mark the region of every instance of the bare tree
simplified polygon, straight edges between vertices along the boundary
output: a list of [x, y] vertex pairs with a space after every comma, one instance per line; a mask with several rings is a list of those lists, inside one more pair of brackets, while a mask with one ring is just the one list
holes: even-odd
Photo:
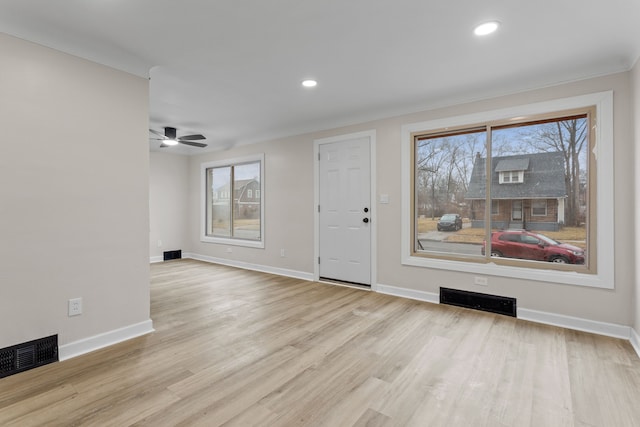
[[464, 204], [476, 152], [486, 152], [484, 133], [480, 132], [475, 132], [455, 135], [447, 135], [418, 141], [416, 156], [416, 179], [418, 209], [424, 214], [429, 214], [434, 219], [447, 211], [459, 211]]

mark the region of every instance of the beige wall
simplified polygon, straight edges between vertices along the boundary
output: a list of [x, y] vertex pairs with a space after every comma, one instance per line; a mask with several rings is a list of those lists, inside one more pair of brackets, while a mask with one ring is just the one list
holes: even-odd
[[[148, 209], [148, 81], [53, 50], [0, 34], [2, 61], [0, 68], [0, 127], [2, 134], [0, 167], [0, 348], [56, 333], [62, 345], [149, 320]], [[67, 317], [68, 298], [83, 297], [84, 315]]]
[[150, 152], [149, 191], [150, 222], [149, 245], [149, 256], [154, 261], [161, 260], [165, 251], [176, 250], [180, 249], [185, 251], [187, 238], [188, 204], [188, 171], [189, 161], [188, 157], [180, 155], [174, 155], [162, 152]]
[[[390, 204], [373, 206], [377, 211], [377, 283], [433, 293], [438, 293], [440, 285], [514, 297], [518, 298], [518, 307], [624, 325], [632, 325], [634, 315], [631, 301], [634, 291], [634, 239], [628, 228], [633, 226], [634, 200], [629, 196], [635, 160], [628, 153], [633, 150], [633, 129], [630, 111], [632, 104], [630, 89], [630, 72], [613, 75], [462, 105], [455, 106], [295, 137], [258, 145], [248, 146], [192, 157], [190, 167], [190, 207], [190, 227], [191, 250], [197, 254], [313, 273], [313, 229], [314, 225], [313, 186], [313, 143], [314, 139], [373, 129], [377, 134], [377, 193], [390, 195]], [[614, 90], [615, 224], [615, 290], [607, 290], [490, 276], [488, 287], [473, 287], [473, 274], [406, 266], [401, 264], [401, 126], [405, 124], [484, 111], [609, 90]], [[266, 160], [266, 249], [234, 248], [232, 254], [227, 254], [223, 245], [199, 243], [200, 163], [211, 160], [236, 157], [255, 152], [264, 152]], [[285, 248], [292, 257], [282, 259], [279, 254], [281, 248]]]

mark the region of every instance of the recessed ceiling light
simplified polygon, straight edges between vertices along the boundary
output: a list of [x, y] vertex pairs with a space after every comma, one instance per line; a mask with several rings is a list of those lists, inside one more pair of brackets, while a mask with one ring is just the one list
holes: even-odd
[[490, 34], [496, 31], [498, 28], [500, 24], [498, 21], [491, 21], [479, 25], [475, 27], [474, 32], [475, 35], [482, 36]]
[[302, 82], [302, 86], [309, 88], [317, 86], [317, 81], [312, 79], [307, 79], [303, 81]]

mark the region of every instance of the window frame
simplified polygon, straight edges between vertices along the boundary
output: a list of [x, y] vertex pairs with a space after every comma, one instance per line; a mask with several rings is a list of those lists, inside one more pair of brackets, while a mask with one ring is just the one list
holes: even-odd
[[[472, 273], [573, 285], [614, 289], [614, 256], [613, 197], [613, 91], [595, 93], [515, 106], [506, 108], [403, 125], [401, 150], [402, 160], [402, 207], [401, 259], [403, 265]], [[559, 270], [540, 265], [528, 267], [521, 263], [501, 262], [481, 257], [448, 259], [428, 256], [417, 256], [413, 251], [414, 239], [414, 211], [412, 206], [413, 178], [412, 155], [414, 134], [433, 132], [441, 129], [472, 128], [478, 124], [501, 121], [508, 122], [525, 118], [591, 107], [595, 110], [591, 131], [596, 142], [592, 150], [597, 162], [594, 184], [590, 191], [597, 194], [597, 201], [589, 204], [590, 214], [594, 221], [593, 228], [590, 233], [595, 241], [589, 241], [589, 249], [595, 253], [590, 271]]]
[[[200, 242], [209, 243], [258, 248], [263, 249], [265, 246], [265, 198], [263, 197], [265, 185], [265, 169], [264, 152], [258, 154], [236, 158], [205, 162], [201, 163], [200, 190], [201, 199], [200, 238]], [[260, 162], [260, 186], [259, 190], [262, 197], [260, 199], [260, 240], [254, 240], [232, 237], [226, 237], [212, 236], [207, 234], [207, 223], [209, 216], [207, 197], [207, 170], [211, 168], [229, 167], [233, 167], [249, 163], [255, 163]], [[234, 192], [230, 191], [231, 195]], [[233, 222], [231, 226], [233, 229]]]

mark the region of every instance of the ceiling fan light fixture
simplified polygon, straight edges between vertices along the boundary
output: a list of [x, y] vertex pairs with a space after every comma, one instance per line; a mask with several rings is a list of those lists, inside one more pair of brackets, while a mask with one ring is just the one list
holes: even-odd
[[317, 86], [317, 81], [312, 79], [306, 79], [301, 82], [303, 87], [310, 88]]
[[173, 146], [178, 144], [178, 141], [174, 139], [167, 139], [162, 141], [162, 143], [166, 145]]
[[483, 36], [488, 35], [496, 31], [500, 25], [501, 24], [497, 21], [490, 21], [481, 24], [475, 27], [474, 32], [475, 35], [479, 36]]

